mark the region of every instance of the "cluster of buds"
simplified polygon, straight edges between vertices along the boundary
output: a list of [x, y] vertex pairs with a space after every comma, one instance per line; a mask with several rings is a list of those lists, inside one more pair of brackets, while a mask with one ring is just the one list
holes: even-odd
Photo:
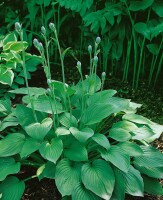
[[40, 42], [36, 39], [34, 39], [33, 42], [34, 45], [39, 51], [44, 52], [44, 49], [42, 43]]

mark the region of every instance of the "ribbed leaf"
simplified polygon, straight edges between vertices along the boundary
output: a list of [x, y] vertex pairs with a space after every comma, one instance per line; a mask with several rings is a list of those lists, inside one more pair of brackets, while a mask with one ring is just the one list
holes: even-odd
[[64, 113], [60, 115], [59, 118], [60, 123], [64, 126], [68, 128], [73, 127], [77, 127], [78, 126], [77, 119], [72, 115], [69, 114], [71, 113]]
[[136, 169], [137, 168], [141, 173], [142, 174], [144, 174], [150, 177], [155, 178], [160, 178], [158, 179], [163, 178], [163, 167], [152, 167], [154, 168], [150, 167], [145, 167], [134, 164], [136, 165], [134, 165]]
[[62, 153], [63, 149], [63, 145], [62, 140], [58, 138], [54, 138], [50, 143], [46, 141], [40, 146], [39, 151], [43, 158], [44, 158], [54, 163], [56, 163], [56, 162], [59, 158]]
[[8, 70], [6, 71], [5, 69], [4, 73], [1, 68], [0, 75], [0, 83], [7, 85], [10, 85], [11, 87], [14, 78], [14, 74], [12, 70]]
[[66, 145], [64, 151], [64, 155], [68, 158], [73, 161], [87, 161], [88, 159], [88, 155], [86, 147], [77, 140], [75, 139], [74, 138], [71, 142]]
[[136, 196], [144, 196], [144, 185], [143, 180], [141, 176], [139, 171], [134, 168], [130, 165], [130, 167], [128, 173], [124, 174], [125, 184], [125, 192], [131, 195]]
[[129, 9], [132, 11], [137, 11], [144, 10], [151, 6], [153, 4], [154, 0], [143, 0], [139, 1], [131, 1], [130, 4]]
[[4, 157], [14, 155], [20, 152], [22, 148], [25, 141], [25, 136], [23, 134], [19, 133], [15, 133], [8, 135], [4, 138], [1, 140], [0, 141], [0, 157]]
[[101, 134], [98, 134], [98, 133], [94, 135], [93, 136], [91, 139], [101, 146], [108, 150], [110, 148], [110, 144], [109, 141], [105, 135]]
[[2, 200], [20, 200], [23, 194], [25, 189], [25, 185], [23, 181], [19, 181], [19, 179], [15, 177], [9, 176], [11, 177], [7, 177], [0, 185], [0, 191], [2, 194]]
[[138, 128], [135, 124], [126, 120], [122, 120], [124, 121], [120, 121], [114, 124], [113, 127], [114, 128], [122, 128], [128, 131], [132, 131]]
[[110, 162], [122, 171], [126, 173], [127, 172], [128, 172], [130, 165], [130, 158], [128, 154], [125, 153], [127, 152], [123, 152], [121, 148], [117, 146], [111, 146], [111, 148], [107, 151], [102, 151], [101, 154], [102, 158], [106, 159], [105, 160]]
[[20, 168], [20, 163], [16, 162], [15, 161], [13, 158], [8, 157], [6, 158], [0, 158], [0, 181], [2, 181], [10, 174], [14, 174], [19, 172]]
[[153, 125], [154, 123], [148, 119], [140, 115], [134, 114], [125, 114], [123, 117], [123, 119], [133, 122], [139, 124], [149, 125]]
[[123, 143], [118, 143], [117, 146], [118, 146], [129, 155], [132, 156], [137, 157], [135, 156], [139, 156], [143, 154], [143, 152], [139, 145], [136, 144], [132, 142], [121, 142]]
[[81, 130], [76, 129], [78, 128], [72, 127], [68, 130], [70, 130], [74, 137], [82, 143], [85, 143], [88, 139], [94, 135], [94, 131], [90, 128], [85, 128]]
[[149, 138], [154, 135], [153, 131], [151, 131], [153, 130], [145, 126], [143, 126], [139, 128], [134, 130], [134, 131], [131, 132], [135, 135], [131, 138], [134, 140], [145, 140]]
[[39, 168], [38, 167], [37, 174], [40, 181], [42, 179], [45, 178], [55, 179], [56, 165], [53, 163], [49, 161], [48, 162]]
[[100, 200], [100, 198], [90, 191], [91, 190], [86, 189], [82, 183], [78, 183], [80, 184], [76, 185], [73, 191], [72, 196], [72, 200]]
[[84, 164], [82, 167], [81, 178], [82, 176], [82, 181], [86, 188], [90, 190], [97, 195], [102, 198], [107, 200], [110, 199], [111, 196], [114, 188], [115, 180], [114, 173], [112, 169], [108, 163], [106, 161], [102, 160], [94, 160], [92, 164], [88, 163]]
[[26, 137], [26, 138], [20, 153], [21, 158], [27, 157], [29, 155], [34, 152], [38, 150], [41, 144], [39, 141], [29, 137]]
[[140, 156], [139, 157], [135, 157], [134, 162], [137, 165], [145, 167], [149, 167], [153, 168], [158, 167], [162, 167], [163, 165], [163, 154], [153, 147], [149, 146], [140, 146], [143, 152], [144, 153]]
[[51, 118], [47, 118], [45, 119], [40, 123], [36, 122], [38, 123], [33, 123], [29, 125], [26, 127], [25, 128], [26, 131], [28, 135], [35, 139], [39, 140], [43, 140], [44, 138], [50, 130], [52, 126], [53, 121], [52, 120]]
[[70, 161], [67, 159], [63, 159], [57, 164], [56, 168], [56, 172], [55, 179], [56, 185], [58, 189], [62, 195], [62, 196], [71, 195], [74, 188], [80, 181], [81, 177], [80, 178], [81, 168], [81, 164], [79, 163], [74, 163]]
[[163, 189], [161, 185], [157, 179], [151, 178], [147, 176], [143, 176], [144, 186], [144, 191], [150, 194], [157, 195], [163, 195]]
[[5, 115], [9, 114], [11, 111], [11, 101], [8, 99], [4, 99], [6, 100], [0, 100], [0, 115], [3, 113]]
[[109, 133], [109, 137], [110, 137], [115, 140], [122, 142], [129, 140], [131, 138], [131, 134], [127, 131], [122, 128], [114, 128], [110, 129]]

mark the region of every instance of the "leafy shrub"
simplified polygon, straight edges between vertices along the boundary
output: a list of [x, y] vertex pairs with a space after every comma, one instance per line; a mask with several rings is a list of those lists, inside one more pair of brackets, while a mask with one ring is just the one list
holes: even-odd
[[[107, 90], [103, 89], [106, 75], [104, 71], [100, 79], [96, 74], [98, 64], [99, 44], [102, 40], [97, 36], [93, 53], [92, 46], [88, 47], [91, 59], [90, 62], [90, 74], [84, 78], [82, 72], [82, 65], [78, 60], [77, 64], [77, 68], [81, 77], [80, 81], [75, 85], [70, 86], [65, 83], [64, 64], [64, 57], [68, 49], [61, 52], [61, 48], [59, 43], [56, 29], [54, 24], [50, 22], [50, 28], [54, 34], [54, 39], [59, 51], [61, 62], [63, 82], [57, 81], [51, 79], [50, 66], [48, 51], [48, 46], [49, 42], [46, 39], [46, 29], [42, 27], [42, 34], [45, 40], [45, 50], [42, 44], [36, 38], [33, 43], [40, 53], [42, 58], [42, 62], [47, 79], [48, 89], [29, 87], [12, 90], [9, 93], [19, 94], [23, 94], [22, 102], [12, 109], [10, 100], [1, 100], [0, 105], [1, 118], [5, 116], [5, 120], [2, 124], [6, 123], [5, 127], [1, 133], [0, 148], [0, 191], [2, 200], [17, 200], [21, 198], [25, 188], [25, 182], [33, 178], [43, 179], [44, 177], [55, 179], [56, 186], [64, 199], [68, 199], [81, 200], [86, 199], [90, 200], [95, 199], [125, 199], [125, 193], [135, 196], [143, 196], [144, 192], [162, 195], [163, 191], [157, 178], [163, 178], [163, 158], [163, 154], [149, 144], [160, 136], [163, 130], [163, 126], [157, 124], [142, 116], [135, 114], [137, 108], [141, 106], [126, 99], [115, 97], [116, 91], [111, 89]], [[19, 172], [22, 165], [30, 165], [37, 168], [37, 173], [31, 177], [24, 180], [19, 180], [14, 174]], [[21, 35], [23, 30], [18, 22], [16, 25], [17, 32]], [[11, 132], [8, 127], [13, 125], [14, 119], [17, 124], [14, 131]], [[22, 60], [22, 65], [25, 65], [25, 60]]]

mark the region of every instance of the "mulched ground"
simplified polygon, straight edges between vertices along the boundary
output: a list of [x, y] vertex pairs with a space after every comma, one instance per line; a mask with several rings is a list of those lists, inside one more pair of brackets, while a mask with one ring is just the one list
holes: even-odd
[[[110, 78], [106, 80], [105, 87], [109, 89], [116, 89], [118, 92], [118, 96], [131, 99], [134, 102], [139, 103], [144, 105], [138, 110], [138, 114], [141, 114], [146, 117], [160, 124], [163, 124], [163, 87], [158, 85], [157, 84], [157, 88], [153, 89], [149, 88], [147, 82], [141, 82], [137, 91], [131, 88], [130, 84], [124, 83], [120, 80], [116, 78]], [[61, 200], [61, 196], [56, 188], [54, 180], [44, 179], [39, 182], [37, 179], [33, 179], [26, 182], [26, 189], [22, 198], [22, 200]], [[36, 72], [30, 83], [31, 86], [42, 86], [42, 85], [46, 87], [46, 80], [43, 74], [43, 70], [41, 70], [39, 76]], [[66, 70], [67, 83], [71, 83], [71, 80], [77, 81], [79, 76], [77, 70], [73, 68], [73, 69], [70, 68]], [[127, 195], [125, 200], [163, 200], [163, 197], [154, 196], [150, 195], [146, 195], [145, 197], [134, 197]], [[21, 178], [27, 178], [27, 177], [35, 174], [35, 169], [27, 167], [22, 167], [21, 174], [17, 175]], [[154, 146], [162, 151], [163, 151], [163, 138], [161, 138], [152, 144]], [[54, 71], [53, 76], [56, 80], [61, 80], [61, 75], [60, 71]]]

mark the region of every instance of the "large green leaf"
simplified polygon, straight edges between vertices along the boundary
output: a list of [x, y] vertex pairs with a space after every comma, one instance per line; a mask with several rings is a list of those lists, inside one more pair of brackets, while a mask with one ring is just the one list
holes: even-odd
[[15, 113], [16, 116], [19, 122], [22, 126], [26, 126], [34, 122], [35, 122], [34, 116], [32, 111], [33, 110], [23, 105], [20, 104], [18, 105], [17, 106], [14, 113]]
[[65, 127], [58, 127], [55, 131], [55, 133], [59, 136], [63, 135], [67, 135], [71, 134], [69, 130]]
[[110, 148], [110, 144], [108, 138], [104, 135], [103, 134], [99, 134], [97, 133], [96, 135], [95, 133], [91, 139], [101, 146], [108, 150]]
[[82, 183], [78, 183], [77, 186], [76, 184], [72, 193], [72, 200], [99, 200], [101, 199], [89, 190], [85, 188], [85, 187]]
[[124, 200], [125, 198], [125, 186], [123, 174], [122, 175], [121, 171], [114, 167], [113, 170], [114, 170], [115, 180], [115, 185], [111, 199], [112, 200]]
[[144, 10], [151, 6], [153, 4], [154, 0], [143, 0], [139, 1], [130, 1], [130, 3], [129, 10], [133, 11], [137, 11]]
[[152, 38], [156, 37], [160, 34], [163, 33], [163, 23], [161, 23], [156, 26], [154, 28], [152, 32]]
[[0, 157], [4, 157], [14, 155], [20, 152], [22, 148], [25, 141], [25, 136], [23, 134], [19, 133], [13, 133], [8, 135], [4, 138], [0, 140]]
[[62, 125], [68, 128], [73, 127], [77, 127], [78, 125], [77, 120], [74, 116], [69, 113], [65, 113], [67, 112], [64, 113], [59, 116], [59, 120]]
[[122, 142], [127, 141], [130, 139], [131, 139], [131, 133], [130, 135], [129, 131], [127, 131], [122, 128], [113, 128], [111, 129], [110, 129], [109, 133], [109, 137], [110, 137], [115, 140]]
[[132, 142], [120, 142], [122, 143], [118, 143], [117, 146], [118, 146], [129, 155], [131, 156], [135, 156], [133, 157], [138, 156], [139, 156], [143, 154], [143, 152], [139, 145], [136, 144]]
[[6, 100], [0, 100], [0, 116], [3, 115], [8, 115], [11, 111], [11, 101], [8, 99], [4, 99]]
[[56, 165], [52, 162], [48, 161], [48, 162], [39, 168], [38, 167], [37, 174], [37, 175], [39, 179], [40, 180], [44, 178], [46, 178], [55, 179]]
[[130, 132], [131, 131], [132, 131], [138, 128], [135, 124], [129, 121], [125, 120], [121, 121], [120, 121], [114, 124], [113, 127], [114, 128], [122, 128]]
[[149, 125], [153, 125], [154, 123], [148, 119], [140, 115], [134, 114], [125, 114], [123, 117], [123, 119], [133, 122], [139, 124]]
[[16, 162], [15, 161], [13, 158], [7, 157], [5, 158], [0, 158], [0, 181], [2, 181], [10, 174], [15, 174], [19, 172], [20, 168], [20, 163]]
[[139, 171], [134, 168], [130, 165], [130, 167], [128, 173], [124, 174], [125, 184], [125, 192], [131, 195], [136, 196], [144, 196], [144, 185], [143, 180], [141, 176]]
[[106, 161], [102, 160], [96, 160], [92, 162], [94, 163], [87, 163], [82, 166], [81, 177], [82, 177], [82, 181], [86, 188], [90, 190], [94, 193], [100, 197], [104, 199], [109, 200], [112, 194], [114, 188], [115, 180], [114, 173], [112, 169], [108, 163]]
[[9, 177], [7, 177], [0, 185], [0, 191], [2, 194], [2, 200], [20, 200], [23, 194], [25, 189], [25, 185], [23, 181], [19, 181], [19, 179], [15, 177], [11, 176]]
[[151, 130], [153, 129], [151, 129], [146, 126], [143, 126], [139, 128], [134, 130], [133, 132], [132, 130], [132, 134], [134, 134], [132, 137], [133, 140], [145, 140], [149, 138], [154, 135], [153, 131]]
[[56, 169], [55, 179], [56, 185], [58, 189], [62, 195], [62, 196], [71, 195], [74, 188], [80, 181], [81, 177], [80, 178], [81, 170], [81, 164], [79, 163], [74, 163], [70, 161], [67, 159], [63, 159], [57, 164]]
[[158, 150], [153, 147], [149, 146], [140, 146], [143, 152], [143, 154], [141, 156], [135, 157], [134, 162], [135, 164], [140, 166], [153, 168], [158, 167], [162, 167], [163, 165], [163, 154]]
[[46, 118], [40, 123], [33, 123], [31, 124], [26, 127], [25, 128], [26, 131], [28, 135], [35, 139], [39, 140], [43, 140], [44, 138], [50, 130], [52, 126], [53, 122], [51, 118]]
[[17, 38], [15, 34], [13, 33], [11, 33], [7, 35], [3, 40], [3, 46], [7, 44], [8, 42], [17, 41]]
[[72, 127], [68, 130], [70, 130], [74, 137], [82, 143], [85, 143], [88, 139], [94, 135], [94, 131], [90, 128], [84, 128], [81, 130], [76, 129], [78, 128]]
[[135, 24], [134, 27], [137, 32], [143, 35], [146, 39], [151, 40], [151, 31], [148, 26], [148, 25], [142, 22], [139, 22]]
[[151, 178], [147, 176], [143, 176], [144, 186], [144, 191], [150, 194], [157, 195], [163, 195], [163, 189], [161, 185], [157, 179]]
[[128, 172], [130, 165], [130, 159], [129, 155], [125, 152], [123, 152], [121, 148], [117, 146], [111, 146], [111, 148], [107, 151], [101, 151], [101, 155], [105, 160], [110, 162], [122, 171], [126, 173], [127, 172]]
[[75, 138], [71, 138], [71, 141], [68, 141], [66, 145], [65, 143], [64, 150], [64, 155], [69, 159], [73, 161], [87, 161], [88, 159], [88, 155], [86, 147], [77, 140]]
[[3, 50], [5, 51], [8, 50], [16, 52], [24, 51], [22, 50], [25, 49], [23, 50], [27, 49], [28, 45], [28, 43], [24, 41], [22, 42], [21, 40], [20, 42], [18, 41], [14, 42], [13, 40], [12, 42], [8, 42], [7, 44], [3, 46]]
[[163, 11], [162, 6], [163, 8], [163, 4], [162, 0], [158, 1], [155, 1], [152, 6], [153, 11], [160, 17], [163, 17]]
[[38, 150], [41, 144], [39, 141], [29, 137], [26, 137], [25, 141], [21, 150], [20, 153], [21, 158], [27, 157], [29, 155], [34, 152]]
[[61, 156], [63, 149], [63, 145], [62, 140], [58, 138], [53, 138], [55, 139], [52, 139], [50, 143], [46, 141], [40, 146], [39, 151], [42, 157], [54, 163], [56, 163], [60, 156]]

